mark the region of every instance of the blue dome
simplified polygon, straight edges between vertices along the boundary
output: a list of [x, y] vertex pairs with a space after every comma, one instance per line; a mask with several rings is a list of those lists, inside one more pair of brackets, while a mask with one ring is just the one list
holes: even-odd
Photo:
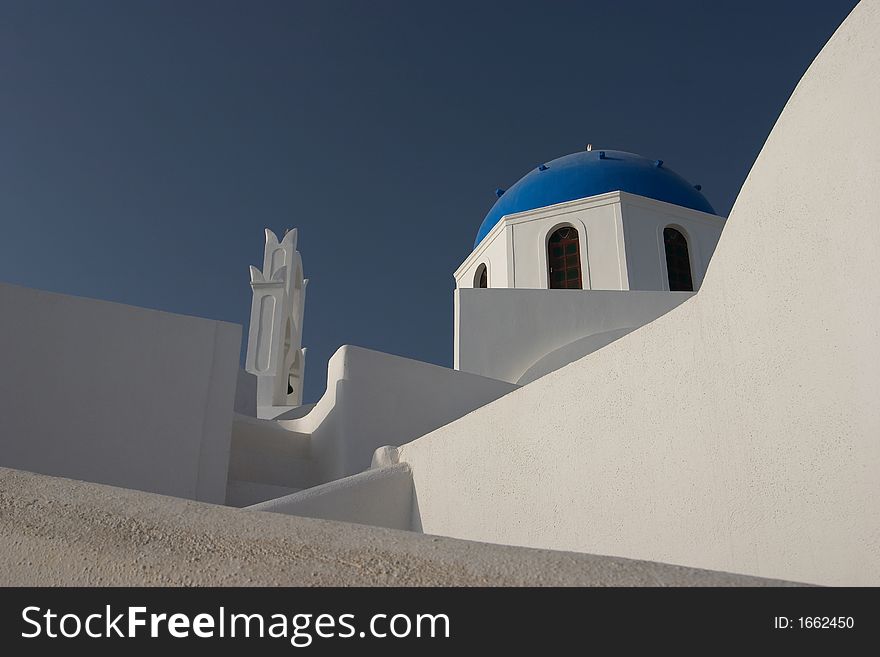
[[658, 161], [651, 160], [635, 154], [611, 150], [579, 152], [558, 158], [532, 170], [500, 196], [480, 226], [474, 246], [478, 245], [503, 216], [618, 190], [713, 214], [717, 214], [702, 193], [677, 174]]

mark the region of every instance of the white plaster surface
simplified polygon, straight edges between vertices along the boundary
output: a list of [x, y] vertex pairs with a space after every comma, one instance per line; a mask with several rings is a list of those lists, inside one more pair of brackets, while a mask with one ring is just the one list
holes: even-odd
[[724, 218], [625, 192], [615, 191], [504, 216], [454, 273], [457, 289], [473, 288], [476, 271], [481, 264], [486, 264], [489, 271], [488, 288], [549, 289], [547, 246], [550, 235], [561, 226], [572, 226], [578, 231], [583, 289], [604, 290], [668, 290], [662, 230], [668, 226], [677, 227], [688, 239], [694, 285], [697, 290], [725, 223]]
[[412, 530], [412, 479], [409, 466], [405, 464], [394, 464], [373, 469], [305, 490], [248, 507], [250, 510], [343, 521], [396, 529]]
[[880, 379], [880, 171], [880, 1], [863, 0], [834, 35], [794, 91], [743, 186], [698, 294], [660, 319], [400, 449], [400, 460], [411, 465], [420, 520], [426, 532], [486, 541], [625, 556], [825, 584], [880, 585], [880, 404], [876, 403]]
[[[226, 503], [233, 506], [244, 506], [280, 497], [370, 469], [374, 450], [385, 445], [407, 442], [515, 389], [515, 385], [379, 352], [345, 345], [329, 362], [327, 391], [318, 403], [307, 409], [296, 409], [283, 413], [277, 422], [236, 413], [233, 422]], [[331, 513], [327, 518], [356, 519], [358, 512], [341, 509], [341, 515]], [[398, 521], [375, 521], [382, 525], [399, 526]], [[321, 489], [321, 500], [326, 497], [327, 489]], [[345, 505], [344, 496], [333, 496]], [[304, 499], [312, 499], [310, 492]]]
[[235, 412], [252, 417], [257, 417], [257, 381], [255, 376], [243, 370], [239, 369], [237, 377], [236, 389], [234, 407]]
[[250, 506], [268, 500], [284, 497], [296, 493], [301, 489], [291, 487], [229, 479], [227, 486], [226, 501], [227, 506], [239, 508]]
[[627, 332], [652, 321], [691, 297], [691, 293], [676, 292], [584, 290], [484, 289], [456, 289], [454, 295], [457, 339], [454, 365], [463, 371], [515, 383], [524, 383], [535, 379], [599, 348]]
[[509, 257], [509, 252], [512, 248], [512, 232], [501, 221], [470, 255], [456, 273], [457, 287], [468, 288], [476, 287], [475, 282], [476, 272], [481, 263], [487, 266], [487, 282], [489, 288], [505, 288], [512, 287], [512, 272], [513, 265]]
[[511, 586], [515, 585], [618, 586], [773, 586], [787, 584], [752, 577], [608, 557], [497, 546], [366, 526], [231, 509], [192, 501], [0, 468], [0, 585], [74, 586], [210, 585], [215, 586]]
[[628, 287], [632, 290], [669, 290], [669, 286], [663, 232], [666, 227], [673, 227], [684, 235], [687, 242], [694, 290], [699, 290], [726, 221], [721, 217], [687, 209], [630, 194], [622, 194], [622, 220]]
[[381, 446], [408, 442], [514, 390], [516, 386], [509, 383], [354, 346], [342, 346], [328, 362], [328, 382], [325, 394], [308, 414], [298, 419], [278, 421], [287, 430], [311, 436], [311, 457], [316, 463], [316, 483], [325, 482], [360, 472], [370, 467], [373, 452]]
[[0, 288], [0, 465], [214, 502], [224, 502], [233, 405], [235, 395], [241, 332], [237, 325], [1, 284]]
[[236, 413], [233, 418], [232, 435], [229, 463], [229, 478], [226, 503], [232, 506], [245, 506], [314, 486], [317, 482], [315, 464], [311, 457], [311, 441], [309, 436], [284, 429], [276, 422], [254, 418]]

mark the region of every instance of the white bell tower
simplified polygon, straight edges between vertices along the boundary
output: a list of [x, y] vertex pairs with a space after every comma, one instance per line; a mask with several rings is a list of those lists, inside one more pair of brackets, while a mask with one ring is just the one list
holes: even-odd
[[262, 271], [253, 266], [250, 267], [250, 282], [253, 292], [245, 370], [257, 377], [257, 403], [258, 417], [275, 417], [286, 408], [298, 407], [302, 404], [306, 348], [302, 348], [302, 332], [306, 286], [309, 280], [304, 278], [301, 255], [297, 250], [297, 229], [289, 230], [280, 242], [271, 230], [265, 229], [266, 239]]

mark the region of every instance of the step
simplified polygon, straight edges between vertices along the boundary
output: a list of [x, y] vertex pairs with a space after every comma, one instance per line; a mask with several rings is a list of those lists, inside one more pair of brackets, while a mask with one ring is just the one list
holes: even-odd
[[297, 492], [302, 489], [254, 482], [250, 481], [230, 479], [227, 484], [226, 505], [239, 508], [282, 497]]

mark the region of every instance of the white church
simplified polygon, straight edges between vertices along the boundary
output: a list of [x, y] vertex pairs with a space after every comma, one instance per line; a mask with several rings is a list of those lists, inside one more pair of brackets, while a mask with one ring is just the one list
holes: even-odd
[[342, 346], [328, 362], [326, 391], [316, 404], [303, 404], [308, 234], [266, 232], [263, 263], [249, 269], [253, 294], [244, 370], [239, 365], [241, 326], [0, 284], [0, 467], [237, 508], [229, 523], [245, 525], [261, 511], [489, 543], [627, 558], [768, 578], [832, 585], [880, 585], [880, 291], [880, 118], [880, 0], [864, 0], [838, 30], [800, 81], [756, 161], [728, 219], [718, 215], [699, 189], [662, 161], [595, 145], [541, 164], [498, 195], [477, 231], [473, 250], [454, 273], [454, 363], [448, 368], [352, 346]]

